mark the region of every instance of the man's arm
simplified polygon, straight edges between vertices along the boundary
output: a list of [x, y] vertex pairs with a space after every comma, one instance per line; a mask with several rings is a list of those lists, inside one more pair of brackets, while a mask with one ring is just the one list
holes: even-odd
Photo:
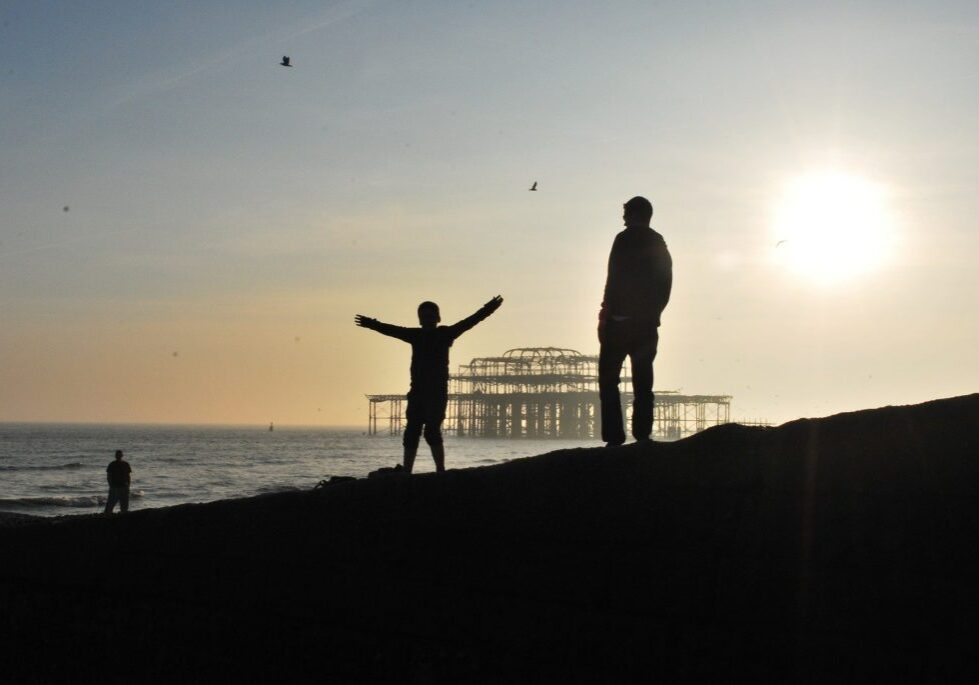
[[664, 247], [664, 253], [660, 258], [660, 300], [658, 304], [660, 312], [667, 306], [670, 299], [673, 279], [672, 258], [669, 252]]
[[662, 314], [670, 299], [672, 288], [672, 259], [667, 247], [663, 244], [657, 248], [651, 260], [647, 275], [648, 280], [644, 287], [651, 311], [658, 317]]
[[485, 304], [473, 314], [449, 327], [453, 339], [458, 337], [492, 314], [501, 306], [503, 299], [501, 296], [497, 295]]
[[413, 329], [385, 323], [363, 315], [357, 314], [355, 317], [355, 324], [360, 327], [368, 328], [388, 336], [396, 338], [406, 342], [411, 342], [412, 334]]
[[610, 285], [613, 279], [613, 274], [618, 267], [619, 258], [617, 254], [617, 248], [620, 243], [621, 233], [615, 237], [610, 253], [608, 261], [606, 282], [603, 294], [603, 298], [598, 315], [598, 338], [600, 343], [604, 343], [604, 329], [608, 314], [609, 299], [611, 294], [610, 291]]
[[603, 295], [602, 308], [609, 306], [609, 300], [612, 295], [610, 288], [620, 267], [621, 256], [617, 253], [621, 252], [621, 232], [615, 238], [611, 247], [608, 260], [606, 281]]

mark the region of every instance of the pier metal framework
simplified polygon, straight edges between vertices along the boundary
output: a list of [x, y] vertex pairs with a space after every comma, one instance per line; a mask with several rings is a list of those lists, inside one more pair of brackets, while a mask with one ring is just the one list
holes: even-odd
[[[598, 388], [598, 357], [563, 348], [514, 348], [497, 357], [474, 358], [451, 375], [447, 411], [443, 432], [449, 435], [492, 438], [592, 439], [600, 435], [600, 404]], [[662, 440], [677, 439], [729, 421], [731, 395], [683, 395], [677, 391], [660, 391], [655, 392], [653, 437]], [[369, 403], [368, 432], [373, 435], [383, 432], [393, 435], [402, 433], [405, 422], [406, 395], [367, 395]], [[620, 386], [627, 425], [632, 411], [631, 375], [627, 361]]]

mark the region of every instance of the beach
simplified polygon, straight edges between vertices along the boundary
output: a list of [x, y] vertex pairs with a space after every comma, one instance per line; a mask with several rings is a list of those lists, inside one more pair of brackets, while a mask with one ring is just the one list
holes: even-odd
[[486, 467], [342, 482], [325, 488], [147, 510], [109, 518], [96, 515], [40, 519], [0, 529], [5, 558], [0, 575], [0, 642], [8, 678], [16, 682], [101, 679], [107, 663], [133, 681], [283, 680], [290, 682], [614, 682], [751, 679], [762, 682], [905, 681], [942, 682], [975, 674], [976, 559], [971, 546], [979, 536], [979, 394], [903, 407], [888, 407], [760, 428], [726, 424], [674, 443], [563, 450]]

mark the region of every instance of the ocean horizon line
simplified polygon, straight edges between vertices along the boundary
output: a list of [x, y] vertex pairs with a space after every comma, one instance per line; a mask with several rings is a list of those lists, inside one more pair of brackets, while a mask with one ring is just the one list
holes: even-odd
[[[78, 427], [109, 427], [132, 428], [232, 428], [236, 429], [253, 428], [267, 431], [269, 423], [224, 423], [162, 422], [140, 421], [136, 422], [114, 421], [32, 421], [0, 420], [0, 428], [8, 426]], [[344, 430], [366, 432], [366, 428], [362, 426], [346, 425], [328, 425], [280, 423], [272, 422], [276, 430], [283, 429], [328, 430]]]

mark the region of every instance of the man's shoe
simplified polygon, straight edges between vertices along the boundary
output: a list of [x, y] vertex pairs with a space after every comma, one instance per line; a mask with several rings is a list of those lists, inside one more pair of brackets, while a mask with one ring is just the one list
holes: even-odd
[[610, 448], [619, 447], [623, 445], [624, 441], [620, 442], [608, 442], [605, 446], [605, 447]]

